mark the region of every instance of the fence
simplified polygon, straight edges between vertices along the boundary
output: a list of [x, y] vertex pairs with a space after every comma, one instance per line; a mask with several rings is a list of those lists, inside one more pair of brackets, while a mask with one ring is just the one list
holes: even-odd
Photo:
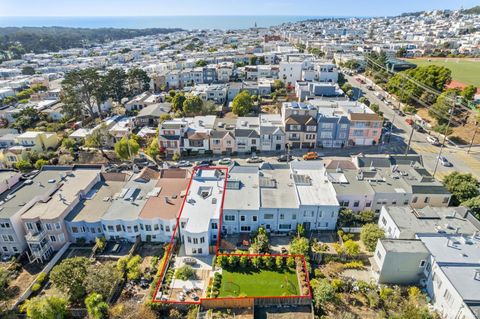
[[312, 302], [311, 298], [307, 296], [298, 296], [296, 297], [283, 297], [261, 298], [255, 298], [254, 301], [254, 305], [257, 306], [276, 306], [305, 305], [309, 306]]
[[342, 227], [342, 230], [346, 233], [356, 233], [356, 234], [360, 233], [362, 228], [360, 227]]
[[254, 308], [254, 298], [221, 298], [217, 299], [201, 299], [201, 306], [206, 309], [215, 309], [224, 308], [222, 309], [229, 308], [233, 309], [240, 308]]

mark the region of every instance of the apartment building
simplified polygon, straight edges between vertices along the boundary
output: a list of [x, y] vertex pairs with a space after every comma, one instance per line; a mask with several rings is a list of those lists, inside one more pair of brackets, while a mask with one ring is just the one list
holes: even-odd
[[285, 131], [283, 127], [281, 115], [277, 114], [259, 114], [260, 128], [260, 149], [263, 151], [280, 151], [285, 149]]
[[281, 112], [286, 134], [286, 142], [293, 148], [315, 148], [317, 137], [317, 108], [308, 104], [293, 102], [285, 102], [282, 106]]
[[181, 152], [183, 146], [184, 136], [188, 128], [188, 122], [184, 119], [174, 119], [162, 122], [159, 126], [159, 132], [158, 136], [159, 144], [160, 149], [171, 155]]

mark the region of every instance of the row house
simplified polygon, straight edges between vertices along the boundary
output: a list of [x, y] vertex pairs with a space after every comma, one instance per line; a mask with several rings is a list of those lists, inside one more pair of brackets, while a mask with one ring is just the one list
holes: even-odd
[[286, 140], [285, 139], [285, 132], [284, 127], [282, 121], [281, 115], [277, 114], [262, 114], [259, 116], [260, 124], [260, 147], [262, 151], [281, 151], [285, 149]]
[[282, 106], [282, 119], [284, 124], [286, 136], [286, 143], [290, 145], [293, 148], [314, 148], [316, 144], [317, 134], [317, 108], [311, 105], [294, 102], [285, 102]]
[[136, 96], [127, 102], [125, 104], [125, 109], [128, 111], [138, 111], [143, 109], [150, 105], [155, 104], [161, 102], [161, 96], [159, 95], [155, 95], [150, 92], [146, 91]]
[[349, 116], [350, 125], [349, 140], [349, 145], [374, 145], [378, 144], [381, 138], [382, 130], [383, 119], [378, 115], [374, 113], [350, 113]]
[[226, 101], [227, 97], [227, 91], [228, 89], [226, 85], [222, 84], [201, 84], [194, 86], [190, 92], [190, 94], [196, 96], [200, 97], [204, 101], [211, 101], [217, 104], [223, 105]]
[[158, 136], [159, 146], [160, 150], [167, 154], [172, 155], [176, 153], [180, 154], [183, 146], [184, 137], [186, 132], [188, 128], [188, 122], [184, 119], [172, 119], [174, 120], [163, 121], [159, 126], [159, 132]]

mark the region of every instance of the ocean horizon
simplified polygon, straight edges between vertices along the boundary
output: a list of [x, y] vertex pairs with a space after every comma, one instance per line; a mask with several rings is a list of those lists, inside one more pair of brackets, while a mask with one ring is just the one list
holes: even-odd
[[229, 16], [220, 15], [218, 16], [125, 16], [127, 17], [116, 16], [100, 17], [102, 16], [88, 17], [79, 17], [81, 16], [70, 17], [0, 17], [0, 27], [50, 27], [55, 26], [81, 28], [129, 28], [134, 29], [157, 28], [180, 28], [188, 30], [201, 29], [240, 29], [253, 28], [255, 24], [259, 27], [269, 27], [290, 22], [297, 22], [312, 19], [349, 18], [337, 16], [283, 16], [278, 15], [248, 16], [237, 16], [233, 15]]

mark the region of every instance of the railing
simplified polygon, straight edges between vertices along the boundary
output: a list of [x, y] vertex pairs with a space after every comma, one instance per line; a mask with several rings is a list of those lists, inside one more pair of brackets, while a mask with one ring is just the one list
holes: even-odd
[[40, 242], [46, 236], [46, 232], [47, 231], [43, 230], [39, 232], [38, 231], [34, 233], [30, 232], [25, 236], [26, 241], [29, 242]]

